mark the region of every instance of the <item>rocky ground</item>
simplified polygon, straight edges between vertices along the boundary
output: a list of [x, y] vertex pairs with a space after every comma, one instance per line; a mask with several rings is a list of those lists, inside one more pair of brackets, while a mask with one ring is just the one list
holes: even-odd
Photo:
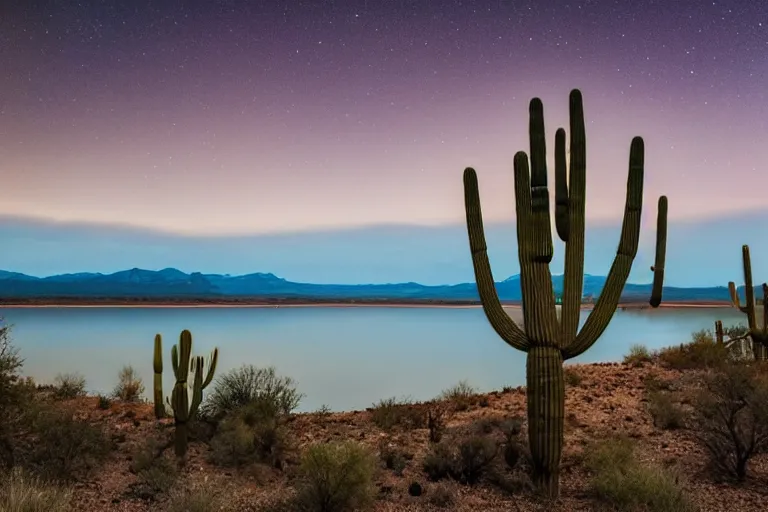
[[[768, 456], [758, 456], [751, 462], [749, 479], [742, 485], [715, 483], [704, 473], [706, 456], [686, 429], [666, 430], [655, 427], [647, 406], [646, 385], [649, 379], [667, 381], [683, 393], [691, 383], [690, 374], [664, 369], [652, 364], [640, 367], [618, 364], [570, 366], [567, 390], [565, 451], [562, 464], [561, 499], [555, 504], [541, 503], [523, 484], [511, 495], [493, 484], [483, 483], [470, 487], [452, 483], [428, 482], [421, 463], [429, 447], [428, 429], [396, 429], [386, 433], [373, 424], [370, 411], [324, 414], [299, 414], [291, 417], [288, 428], [299, 449], [313, 443], [350, 439], [362, 442], [378, 452], [383, 445], [394, 446], [413, 457], [399, 476], [383, 466], [377, 478], [379, 494], [374, 511], [416, 511], [439, 510], [431, 496], [437, 493], [454, 494], [454, 499], [444, 509], [461, 511], [596, 510], [600, 505], [590, 493], [587, 471], [582, 466], [579, 455], [587, 442], [615, 434], [624, 434], [639, 441], [639, 457], [645, 461], [678, 468], [682, 484], [703, 511], [737, 510], [742, 511], [766, 510], [768, 495]], [[106, 465], [86, 481], [75, 485], [74, 510], [154, 511], [164, 509], [167, 498], [161, 495], [155, 502], [141, 499], [134, 490], [137, 478], [131, 471], [131, 457], [137, 447], [151, 437], [170, 430], [170, 426], [154, 419], [151, 405], [113, 402], [107, 410], [99, 409], [97, 397], [75, 398], [79, 412], [107, 428], [117, 446]], [[234, 469], [218, 468], [209, 462], [207, 445], [193, 442], [182, 479], [193, 485], [203, 485], [224, 495], [230, 510], [244, 511], [261, 510], [272, 501], [290, 495], [290, 470], [282, 471], [263, 466]], [[448, 430], [462, 428], [484, 418], [491, 423], [494, 418], [525, 416], [525, 390], [517, 388], [480, 395], [468, 409], [450, 413], [447, 422]], [[408, 488], [414, 480], [423, 486], [423, 494], [416, 497], [409, 495]]]

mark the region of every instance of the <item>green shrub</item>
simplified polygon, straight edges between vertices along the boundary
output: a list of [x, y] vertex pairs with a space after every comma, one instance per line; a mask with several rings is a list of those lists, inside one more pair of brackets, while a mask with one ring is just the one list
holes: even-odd
[[582, 383], [583, 379], [582, 375], [576, 370], [570, 367], [566, 366], [563, 371], [565, 384], [570, 387], [578, 387]]
[[717, 344], [710, 331], [704, 330], [692, 333], [693, 342], [674, 347], [663, 348], [659, 353], [659, 360], [668, 367], [679, 370], [692, 369], [718, 368], [728, 361], [728, 352], [724, 345]]
[[113, 396], [125, 402], [135, 402], [139, 400], [145, 389], [142, 379], [138, 376], [132, 366], [128, 365], [122, 368], [118, 375], [119, 381], [113, 392]]
[[174, 490], [171, 494], [165, 508], [166, 512], [216, 512], [233, 510], [233, 507], [227, 504], [226, 500], [219, 488], [212, 483], [205, 483], [191, 486], [191, 489], [184, 486]]
[[376, 459], [367, 448], [353, 441], [316, 444], [309, 446], [303, 454], [299, 470], [300, 478], [296, 508], [310, 512], [348, 512], [368, 509], [375, 498], [374, 478], [376, 467]]
[[87, 474], [103, 462], [111, 450], [111, 443], [102, 429], [83, 420], [75, 418], [73, 411], [68, 408], [59, 406], [42, 405], [31, 420], [31, 426], [35, 441], [30, 444], [27, 460], [33, 469], [42, 476], [57, 480], [74, 480], [83, 475]]
[[468, 409], [476, 400], [477, 390], [464, 379], [455, 385], [443, 391], [440, 396], [441, 399], [453, 403], [455, 409], [460, 411]]
[[239, 368], [231, 370], [216, 379], [212, 392], [207, 395], [206, 400], [200, 410], [201, 416], [219, 420], [231, 412], [253, 402], [266, 403], [279, 414], [287, 415], [291, 413], [298, 405], [304, 396], [296, 390], [294, 381], [288, 377], [278, 377], [275, 367], [259, 368], [252, 365], [244, 365]]
[[457, 442], [442, 442], [433, 446], [424, 459], [423, 468], [430, 480], [435, 481], [450, 477], [464, 484], [473, 485], [479, 481], [485, 474], [498, 455], [500, 446], [496, 441], [488, 437], [475, 435], [470, 435]]
[[639, 344], [635, 344], [630, 347], [629, 352], [623, 359], [624, 363], [634, 366], [638, 366], [652, 361], [652, 356], [649, 350], [643, 345]]
[[653, 391], [648, 394], [648, 403], [649, 411], [653, 419], [654, 426], [667, 430], [679, 429], [685, 426], [685, 414], [678, 404], [673, 399], [669, 392], [657, 391]]
[[286, 453], [290, 448], [284, 423], [283, 408], [278, 409], [279, 404], [270, 398], [266, 397], [249, 403], [229, 413], [221, 422], [214, 437], [211, 441], [212, 459], [215, 463], [227, 466], [240, 466], [255, 462], [265, 463], [278, 468], [282, 467]]
[[372, 406], [371, 413], [371, 420], [375, 425], [384, 430], [390, 430], [396, 426], [400, 426], [409, 429], [424, 428], [427, 420], [425, 411], [417, 405], [413, 404], [410, 400], [406, 399], [399, 400], [394, 398], [383, 399]]
[[597, 498], [617, 511], [628, 511], [651, 510], [655, 512], [684, 512], [697, 510], [678, 484], [678, 480], [672, 472], [659, 467], [641, 464], [634, 456], [634, 444], [630, 439], [620, 437], [597, 442], [586, 448], [585, 455], [585, 465], [591, 473], [590, 487]]
[[54, 386], [54, 391], [53, 396], [58, 399], [63, 400], [77, 398], [86, 394], [85, 389], [86, 382], [84, 377], [75, 371], [74, 373], [59, 374], [55, 377]]
[[20, 374], [23, 363], [18, 350], [12, 345], [10, 337], [10, 327], [3, 324], [0, 328], [0, 467], [4, 466], [11, 469], [15, 464], [15, 439], [19, 430], [23, 430], [22, 423], [36, 392], [34, 382], [30, 379], [23, 379]]
[[28, 475], [16, 467], [9, 475], [3, 475], [0, 479], [0, 511], [7, 512], [64, 512], [70, 510], [71, 490], [48, 483], [44, 483], [40, 480]]

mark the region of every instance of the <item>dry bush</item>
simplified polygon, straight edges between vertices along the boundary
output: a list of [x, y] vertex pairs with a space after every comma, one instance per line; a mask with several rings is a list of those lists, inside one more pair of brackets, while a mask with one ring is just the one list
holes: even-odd
[[17, 468], [10, 473], [0, 478], [0, 511], [7, 512], [64, 512], [70, 510], [71, 490], [48, 483], [43, 482], [37, 478], [32, 477]]
[[698, 419], [694, 433], [701, 444], [710, 454], [710, 466], [716, 476], [732, 476], [741, 482], [746, 478], [749, 460], [755, 455], [768, 450], [768, 367], [764, 364], [735, 364], [724, 367], [706, 378], [705, 388], [692, 403]]
[[291, 448], [285, 423], [285, 409], [276, 401], [267, 396], [250, 402], [226, 415], [221, 421], [216, 433], [210, 443], [212, 450], [212, 459], [215, 463], [227, 466], [241, 466], [257, 462], [267, 464], [276, 468], [282, 468], [287, 454]]
[[652, 391], [648, 393], [648, 408], [653, 420], [654, 426], [666, 430], [672, 430], [682, 428], [685, 426], [686, 415], [682, 409], [673, 399], [671, 393], [662, 391]]
[[168, 512], [224, 512], [233, 511], [233, 507], [227, 504], [227, 501], [220, 487], [211, 482], [206, 481], [202, 483], [190, 486], [182, 486], [173, 490], [170, 495], [164, 510]]
[[122, 368], [118, 376], [119, 381], [113, 392], [114, 397], [126, 402], [135, 402], [139, 400], [145, 389], [142, 379], [138, 376], [132, 366], [128, 365]]
[[451, 402], [454, 406], [455, 410], [460, 411], [466, 410], [477, 401], [477, 390], [464, 379], [455, 385], [443, 391], [440, 395], [440, 399]]
[[278, 376], [274, 367], [259, 368], [252, 365], [243, 365], [216, 378], [212, 392], [208, 394], [200, 410], [201, 417], [214, 419], [218, 421], [229, 413], [253, 402], [266, 403], [279, 414], [289, 415], [299, 404], [304, 395], [297, 391], [295, 381], [289, 377], [282, 377]]
[[478, 435], [469, 435], [458, 440], [444, 441], [433, 446], [426, 456], [423, 462], [423, 468], [430, 480], [437, 481], [449, 477], [463, 484], [474, 485], [485, 475], [498, 455], [500, 446], [497, 441], [489, 437]]
[[623, 359], [624, 364], [628, 364], [632, 366], [640, 366], [653, 360], [652, 355], [648, 348], [640, 344], [635, 344], [630, 347], [629, 352]]
[[583, 380], [583, 377], [580, 372], [579, 372], [573, 368], [567, 366], [563, 368], [563, 373], [565, 384], [570, 387], [576, 387], [580, 386]]
[[696, 510], [695, 506], [680, 486], [678, 477], [670, 471], [660, 467], [642, 464], [636, 458], [634, 452], [634, 442], [626, 438], [619, 437], [597, 442], [587, 447], [584, 455], [585, 465], [591, 474], [590, 487], [596, 498], [615, 510], [631, 512], [642, 510], [651, 510], [655, 512], [692, 512]]
[[299, 469], [300, 479], [297, 496], [292, 509], [310, 512], [348, 512], [366, 510], [372, 505], [375, 495], [374, 478], [377, 464], [374, 455], [364, 446], [353, 441], [346, 441], [317, 444], [309, 446], [303, 455]]
[[86, 394], [85, 388], [86, 382], [85, 377], [76, 372], [71, 373], [59, 374], [55, 377], [54, 384], [54, 391], [53, 395], [55, 399], [64, 400], [71, 399], [83, 396]]
[[390, 430], [397, 426], [409, 429], [424, 428], [427, 419], [426, 412], [423, 407], [413, 403], [410, 399], [404, 399], [398, 400], [395, 397], [381, 400], [371, 408], [371, 420], [375, 425], [383, 430]]
[[725, 364], [728, 360], [728, 351], [724, 345], [717, 344], [709, 330], [701, 330], [692, 334], [692, 342], [675, 347], [670, 347], [660, 350], [658, 356], [660, 361], [669, 368], [681, 370], [717, 368]]

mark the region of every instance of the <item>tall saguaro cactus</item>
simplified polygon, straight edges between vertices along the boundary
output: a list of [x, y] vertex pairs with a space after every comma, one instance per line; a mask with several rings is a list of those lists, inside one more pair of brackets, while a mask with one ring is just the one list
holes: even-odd
[[[174, 412], [175, 428], [175, 454], [182, 459], [186, 456], [188, 439], [188, 422], [194, 418], [202, 401], [202, 392], [212, 381], [216, 367], [218, 356], [218, 347], [213, 350], [205, 379], [203, 379], [204, 358], [200, 356], [191, 357], [192, 345], [192, 337], [190, 331], [184, 329], [180, 336], [179, 344], [172, 347], [171, 356], [173, 370], [176, 380], [171, 397], [171, 404]], [[192, 386], [192, 399], [190, 405], [188, 379], [190, 370], [194, 372], [194, 378]]]
[[761, 361], [768, 360], [768, 285], [762, 283], [763, 301], [763, 319], [762, 326], [758, 326], [757, 320], [755, 294], [753, 284], [750, 253], [748, 245], [743, 245], [742, 250], [745, 285], [746, 305], [742, 306], [739, 298], [738, 291], [734, 282], [729, 282], [729, 289], [732, 303], [734, 307], [747, 315], [749, 332], [752, 342], [753, 352], [756, 360]]
[[163, 400], [163, 388], [162, 377], [163, 369], [162, 346], [162, 338], [160, 334], [156, 334], [154, 341], [154, 350], [153, 363], [154, 377], [153, 384], [154, 406], [155, 415], [158, 420], [164, 418], [166, 415], [165, 406]]
[[[535, 97], [530, 103], [530, 172], [528, 156], [522, 151], [514, 155], [514, 168], [518, 242], [524, 322], [523, 330], [504, 312], [498, 297], [487, 254], [476, 173], [471, 167], [464, 170], [465, 203], [469, 240], [478, 290], [487, 318], [500, 337], [512, 347], [527, 353], [527, 398], [528, 434], [533, 463], [533, 481], [540, 492], [554, 499], [559, 493], [559, 466], [563, 444], [564, 396], [563, 361], [581, 354], [591, 347], [607, 327], [617, 306], [638, 248], [643, 191], [644, 159], [643, 139], [635, 137], [631, 144], [626, 203], [622, 231], [617, 253], [603, 289], [592, 312], [581, 330], [578, 329], [584, 276], [584, 254], [586, 167], [585, 129], [581, 92], [573, 90], [570, 95], [570, 173], [566, 167], [565, 130], [557, 129], [555, 140], [555, 223], [557, 233], [566, 246], [564, 288], [560, 319], [557, 315], [549, 266], [553, 256], [553, 248], [547, 182], [546, 150], [542, 101]], [[654, 281], [650, 304], [656, 308], [661, 302], [666, 241], [667, 197], [659, 198]]]

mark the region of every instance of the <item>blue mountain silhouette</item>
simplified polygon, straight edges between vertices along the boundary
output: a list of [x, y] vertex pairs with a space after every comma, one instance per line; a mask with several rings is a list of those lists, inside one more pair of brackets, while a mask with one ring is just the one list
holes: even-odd
[[[23, 299], [60, 298], [81, 299], [108, 298], [160, 298], [175, 299], [192, 298], [211, 299], [222, 298], [335, 300], [391, 300], [476, 301], [478, 297], [476, 283], [463, 283], [452, 285], [427, 286], [415, 283], [340, 285], [291, 282], [270, 273], [255, 273], [236, 276], [217, 274], [186, 273], [174, 268], [168, 268], [156, 271], [134, 268], [110, 274], [86, 273], [63, 274], [40, 278], [19, 273], [0, 270], [0, 297], [6, 301], [14, 298]], [[665, 286], [664, 299], [668, 301], [728, 301], [729, 297], [727, 287], [678, 288]], [[521, 301], [520, 279], [518, 274], [496, 283], [501, 301]], [[626, 301], [645, 301], [650, 296], [651, 284], [629, 284], [625, 286], [622, 297]], [[598, 297], [605, 283], [606, 277], [586, 274], [583, 295]], [[563, 275], [554, 275], [553, 280], [554, 293], [562, 293]]]

